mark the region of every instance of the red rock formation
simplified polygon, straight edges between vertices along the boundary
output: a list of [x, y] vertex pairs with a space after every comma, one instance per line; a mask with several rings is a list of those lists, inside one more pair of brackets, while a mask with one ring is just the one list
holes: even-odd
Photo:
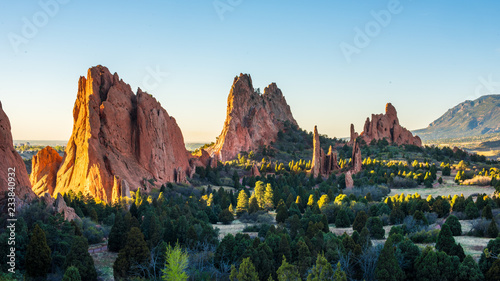
[[258, 165], [253, 164], [251, 170], [251, 175], [255, 177], [260, 176], [261, 176], [261, 174], [257, 166]]
[[316, 177], [321, 174], [323, 176], [328, 176], [334, 171], [339, 169], [337, 155], [336, 151], [333, 151], [332, 145], [329, 148], [328, 154], [325, 155], [324, 151], [321, 149], [320, 144], [319, 135], [317, 130], [317, 126], [315, 126], [313, 136], [314, 136], [313, 143], [313, 156], [311, 166], [311, 173]]
[[64, 219], [69, 221], [76, 220], [80, 220], [80, 219], [73, 208], [67, 206], [62, 195], [60, 194], [57, 195], [57, 199], [53, 199], [48, 192], [40, 196], [40, 200], [54, 212], [60, 213], [64, 215]]
[[38, 196], [40, 196], [47, 192], [52, 195], [56, 185], [56, 179], [57, 171], [62, 161], [62, 158], [56, 150], [49, 146], [47, 146], [38, 152], [32, 159], [32, 171], [30, 176], [30, 180], [32, 187], [33, 192]]
[[18, 208], [25, 203], [31, 201], [35, 196], [31, 189], [29, 178], [25, 165], [20, 155], [14, 149], [10, 122], [7, 116], [3, 110], [1, 102], [0, 103], [0, 180], [0, 206], [0, 210], [7, 206], [6, 201], [5, 193], [10, 191], [9, 188], [9, 178], [15, 179], [14, 182], [16, 202], [16, 207]]
[[322, 169], [321, 165], [323, 162], [322, 155], [325, 153], [321, 150], [319, 136], [318, 132], [317, 127], [316, 125], [314, 128], [313, 137], [314, 135], [313, 144], [313, 155], [311, 165], [311, 171], [314, 176], [314, 177], [318, 177], [318, 175], [320, 175]]
[[362, 168], [362, 162], [361, 151], [359, 143], [355, 140], [354, 141], [352, 155], [352, 170], [354, 174], [360, 172]]
[[354, 187], [354, 182], [352, 176], [353, 172], [350, 170], [345, 173], [345, 177], [346, 189], [350, 189]]
[[88, 70], [87, 78], [81, 77], [79, 81], [77, 99], [73, 110], [74, 124], [72, 135], [68, 143], [62, 163], [57, 173], [57, 181], [54, 193], [64, 193], [71, 189], [76, 193], [80, 191], [108, 202], [112, 201], [119, 194], [123, 195], [142, 186], [144, 180], [156, 179], [155, 184], [160, 185], [166, 182], [185, 182], [185, 175], [190, 170], [189, 161], [190, 156], [185, 148], [182, 134], [174, 118], [170, 116], [152, 96], [139, 90], [135, 95], [129, 85], [120, 80], [117, 74], [112, 75], [106, 67], [98, 66]]
[[254, 90], [250, 75], [240, 74], [240, 76], [235, 78], [231, 89], [228, 98], [227, 114], [223, 129], [214, 146], [210, 147], [207, 151], [213, 156], [217, 156], [220, 161], [227, 161], [233, 159], [242, 151], [247, 151], [255, 149], [262, 145], [267, 145], [276, 140], [278, 131], [283, 129], [284, 122], [288, 122], [292, 125], [297, 126], [297, 123], [293, 117], [290, 109], [280, 89], [273, 83], [264, 89], [264, 94], [260, 95]]
[[[385, 138], [388, 142], [399, 145], [408, 144], [419, 146], [423, 146], [421, 140], [418, 136], [413, 136], [412, 133], [400, 125], [397, 115], [397, 111], [391, 103], [386, 104], [386, 114], [372, 114], [371, 122], [369, 118], [366, 119], [363, 132], [360, 135], [367, 144], [370, 144], [373, 139], [377, 141]], [[350, 143], [352, 144], [356, 136], [353, 125], [351, 125], [351, 139]]]
[[348, 144], [352, 146], [354, 141], [355, 140], [356, 140], [359, 135], [357, 132], [355, 132], [354, 124], [351, 124], [350, 129], [350, 140]]
[[328, 175], [329, 175], [334, 171], [339, 169], [337, 156], [337, 152], [332, 150], [334, 149], [330, 145], [328, 154], [325, 156], [322, 167], [322, 174], [327, 176]]
[[217, 159], [213, 157], [211, 157], [209, 153], [204, 149], [200, 149], [194, 154], [193, 155], [194, 158], [190, 159], [191, 161], [191, 166], [200, 167], [205, 167], [209, 166], [213, 167], [217, 167]]

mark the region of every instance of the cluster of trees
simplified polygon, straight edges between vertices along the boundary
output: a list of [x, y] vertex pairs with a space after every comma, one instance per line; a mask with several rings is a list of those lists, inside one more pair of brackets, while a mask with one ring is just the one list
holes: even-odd
[[[81, 222], [71, 222], [65, 221], [62, 215], [53, 212], [51, 206], [46, 206], [44, 202], [35, 200], [31, 205], [24, 208], [20, 211], [16, 225], [16, 274], [8, 276], [2, 276], [9, 280], [22, 280], [23, 278], [36, 280], [40, 279], [67, 280], [97, 280], [97, 275], [92, 258], [88, 252], [88, 242], [82, 231]], [[3, 242], [0, 247], [2, 263], [2, 272], [7, 272], [7, 263], [6, 259], [10, 246]], [[1, 232], [0, 239], [7, 241], [8, 232]], [[2, 216], [2, 224], [6, 218]], [[62, 279], [67, 278], [81, 278], [79, 279]]]

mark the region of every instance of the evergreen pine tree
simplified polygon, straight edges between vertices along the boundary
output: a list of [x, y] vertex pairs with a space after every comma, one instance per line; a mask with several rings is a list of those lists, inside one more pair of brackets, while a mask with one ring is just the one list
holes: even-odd
[[329, 280], [333, 274], [333, 270], [331, 265], [324, 256], [323, 254], [318, 254], [317, 260], [316, 261], [316, 265], [313, 266], [311, 273], [307, 276], [307, 281], [316, 281]]
[[442, 251], [448, 254], [451, 252], [455, 245], [455, 240], [449, 226], [445, 223], [442, 227], [438, 235], [437, 241], [435, 247], [438, 251]]
[[453, 215], [450, 215], [446, 220], [445, 224], [446, 224], [449, 226], [453, 236], [458, 236], [462, 235], [462, 232], [461, 225], [457, 217]]
[[496, 238], [498, 236], [499, 232], [497, 225], [494, 219], [492, 219], [488, 227], [487, 232], [487, 236], [491, 238]]
[[301, 279], [296, 266], [288, 263], [286, 257], [283, 256], [282, 263], [280, 267], [279, 267], [277, 271], [278, 281], [301, 281]]
[[284, 223], [285, 221], [288, 217], [288, 211], [286, 207], [286, 206], [282, 200], [280, 200], [280, 202], [278, 205], [277, 211], [276, 220], [278, 223]]
[[383, 227], [383, 224], [379, 217], [370, 217], [367, 221], [366, 226], [368, 229], [372, 238], [377, 239], [383, 239], [385, 235], [385, 231]]
[[500, 281], [500, 259], [496, 259], [495, 261], [485, 275], [487, 281]]
[[297, 262], [299, 272], [301, 276], [305, 276], [304, 275], [311, 264], [311, 254], [309, 249], [307, 245], [303, 240], [299, 240], [296, 247], [297, 247], [298, 257], [298, 264]]
[[250, 199], [249, 203], [248, 212], [250, 214], [257, 212], [260, 209], [259, 206], [257, 198], [254, 196], [253, 195]]
[[[252, 262], [249, 257], [244, 259], [243, 260], [236, 275], [236, 279], [232, 279], [230, 280], [247, 281], [259, 281], [259, 278], [256, 270]], [[233, 269], [231, 272], [231, 276], [233, 276]]]
[[72, 266], [77, 267], [82, 280], [86, 280], [93, 281], [97, 280], [97, 273], [94, 265], [94, 261], [88, 252], [88, 243], [86, 238], [80, 236], [76, 236], [73, 240], [70, 251], [67, 256], [63, 267], [67, 269]]
[[345, 209], [342, 208], [340, 211], [338, 211], [335, 222], [335, 226], [338, 227], [342, 228], [343, 227], [349, 227], [351, 224], [349, 217]]
[[391, 280], [389, 281], [405, 280], [405, 274], [400, 267], [396, 259], [395, 254], [393, 242], [391, 238], [386, 240], [386, 241], [377, 262], [377, 267], [376, 265], [375, 273], [377, 280], [382, 281]]
[[355, 230], [359, 232], [361, 232], [364, 227], [365, 227], [368, 217], [365, 211], [359, 211], [357, 214], [353, 223], [353, 230]]
[[150, 253], [146, 243], [143, 235], [138, 227], [132, 227], [128, 233], [125, 247], [119, 252], [118, 256], [113, 265], [113, 271], [115, 278], [127, 278], [129, 273], [133, 266], [147, 263], [150, 258]]
[[71, 266], [67, 268], [64, 274], [62, 281], [80, 281], [82, 280], [77, 267], [73, 266]]
[[345, 272], [341, 269], [341, 265], [340, 262], [338, 262], [336, 268], [336, 269], [333, 276], [333, 281], [347, 281], [347, 277]]
[[481, 216], [487, 219], [491, 220], [493, 217], [491, 206], [489, 204], [485, 204], [487, 205], [483, 208]]
[[460, 264], [458, 272], [458, 281], [480, 281], [484, 280], [484, 278], [483, 274], [479, 268], [478, 264], [475, 261], [470, 255], [467, 255], [462, 263]]
[[119, 250], [121, 250], [124, 245], [125, 240], [124, 237], [125, 236], [127, 231], [125, 223], [121, 214], [118, 212], [115, 217], [115, 221], [112, 227], [109, 235], [108, 244], [108, 249], [113, 252], [119, 252]]
[[33, 229], [29, 243], [27, 248], [26, 257], [26, 271], [28, 276], [36, 278], [45, 277], [49, 271], [52, 260], [51, 255], [51, 251], [47, 243], [45, 232], [36, 224]]
[[367, 227], [365, 225], [361, 231], [359, 236], [358, 243], [363, 249], [368, 248], [372, 246], [372, 243], [370, 237], [370, 233]]
[[470, 219], [474, 219], [478, 217], [479, 216], [479, 212], [477, 207], [475, 203], [472, 201], [466, 205], [465, 212], [469, 220]]

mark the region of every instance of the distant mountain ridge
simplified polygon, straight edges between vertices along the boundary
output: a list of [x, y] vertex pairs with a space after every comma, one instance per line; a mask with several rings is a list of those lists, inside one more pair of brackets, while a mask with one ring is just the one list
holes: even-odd
[[490, 134], [500, 132], [500, 95], [487, 95], [479, 98], [473, 101], [467, 100], [450, 109], [443, 115], [432, 123], [426, 128], [412, 131], [424, 140], [429, 140], [447, 138], [453, 138], [475, 136]]

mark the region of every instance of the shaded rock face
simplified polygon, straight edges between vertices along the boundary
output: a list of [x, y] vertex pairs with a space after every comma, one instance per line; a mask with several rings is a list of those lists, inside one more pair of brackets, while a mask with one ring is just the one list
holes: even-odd
[[174, 118], [170, 116], [152, 96], [139, 90], [134, 94], [129, 85], [120, 80], [117, 74], [112, 75], [106, 67], [98, 66], [89, 69], [87, 77], [80, 77], [78, 85], [78, 93], [73, 112], [74, 122], [73, 131], [57, 174], [56, 186], [52, 194], [65, 193], [71, 189], [76, 193], [81, 192], [108, 202], [117, 199], [118, 194], [126, 194], [130, 191], [136, 190], [143, 185], [143, 179], [150, 180], [160, 185], [166, 182], [183, 182], [189, 169], [189, 153], [185, 148], [182, 134]]
[[[386, 104], [386, 114], [372, 114], [371, 120], [367, 118], [364, 125], [364, 130], [360, 135], [367, 144], [370, 144], [373, 139], [377, 141], [385, 138], [390, 143], [401, 145], [406, 144], [415, 145], [421, 147], [422, 143], [421, 139], [417, 136], [415, 136], [408, 130], [400, 125], [397, 115], [397, 111], [391, 103]], [[354, 131], [354, 127], [351, 124], [351, 139], [350, 143], [352, 144], [357, 135]]]
[[64, 200], [63, 196], [60, 194], [57, 195], [57, 199], [55, 199], [48, 193], [44, 193], [44, 194], [40, 196], [40, 200], [45, 203], [45, 205], [50, 207], [53, 212], [55, 212], [60, 213], [64, 215], [64, 219], [69, 221], [76, 220], [80, 220], [80, 217], [78, 216], [73, 208], [67, 206], [66, 202]]
[[354, 142], [351, 161], [352, 161], [352, 170], [354, 174], [360, 172], [362, 168], [362, 162], [361, 151], [359, 143], [355, 140]]
[[20, 155], [14, 149], [10, 122], [6, 114], [3, 110], [1, 102], [0, 103], [0, 206], [0, 210], [7, 206], [6, 201], [5, 192], [8, 191], [9, 185], [8, 186], [9, 177], [14, 178], [15, 187], [16, 205], [18, 208], [25, 203], [31, 201], [35, 196], [31, 189], [31, 185], [25, 165]]
[[354, 173], [350, 170], [345, 173], [345, 179], [346, 189], [352, 189], [354, 186], [354, 181], [352, 177], [352, 173]]
[[213, 167], [217, 167], [217, 160], [215, 157], [211, 157], [209, 153], [204, 149], [200, 149], [197, 153], [193, 154], [194, 158], [190, 159], [191, 161], [191, 166], [200, 167], [205, 167], [209, 166]]
[[223, 129], [214, 146], [210, 147], [208, 151], [212, 156], [216, 156], [218, 160], [223, 162], [233, 159], [242, 151], [247, 151], [255, 149], [262, 145], [267, 145], [276, 140], [278, 131], [284, 128], [284, 122], [289, 122], [291, 125], [298, 126], [285, 99], [280, 89], [273, 83], [264, 89], [264, 93], [261, 95], [254, 90], [250, 75], [244, 74], [240, 74], [240, 76], [235, 78], [228, 97], [227, 114]]
[[251, 171], [251, 175], [255, 177], [260, 176], [261, 176], [261, 174], [257, 166], [258, 165], [253, 164], [255, 165], [252, 165]]
[[325, 175], [329, 175], [334, 171], [340, 169], [338, 165], [338, 159], [337, 152], [333, 150], [332, 145], [331, 147], [330, 145], [328, 154], [325, 157], [324, 162], [323, 160], [322, 173]]
[[38, 152], [32, 159], [32, 171], [30, 176], [30, 180], [32, 187], [33, 192], [39, 197], [45, 193], [53, 194], [56, 185], [56, 181], [57, 171], [62, 161], [62, 157], [58, 153], [56, 150], [49, 146], [47, 146]]

